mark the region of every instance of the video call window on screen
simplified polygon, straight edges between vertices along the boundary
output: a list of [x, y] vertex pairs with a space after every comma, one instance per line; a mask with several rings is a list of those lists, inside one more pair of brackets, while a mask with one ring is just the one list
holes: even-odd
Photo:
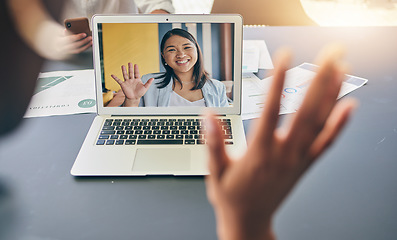
[[[103, 103], [105, 107], [169, 107], [173, 106], [222, 107], [230, 107], [233, 103], [233, 66], [234, 26], [229, 23], [129, 23], [98, 23], [103, 90]], [[134, 69], [134, 78], [130, 73], [130, 68]], [[141, 78], [136, 77], [137, 69]], [[126, 72], [121, 71], [123, 65]], [[119, 84], [124, 82], [129, 84]]]

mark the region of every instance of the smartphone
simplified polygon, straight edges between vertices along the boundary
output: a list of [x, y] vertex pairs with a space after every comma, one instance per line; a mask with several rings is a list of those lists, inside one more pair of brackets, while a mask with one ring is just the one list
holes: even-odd
[[88, 19], [84, 17], [79, 18], [65, 19], [64, 22], [65, 28], [74, 34], [85, 33], [87, 34], [87, 37], [92, 35], [91, 32]]

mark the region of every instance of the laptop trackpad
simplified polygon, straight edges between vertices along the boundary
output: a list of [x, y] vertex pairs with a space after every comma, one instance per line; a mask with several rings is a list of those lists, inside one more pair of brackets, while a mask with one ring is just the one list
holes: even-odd
[[141, 149], [137, 149], [133, 166], [133, 171], [145, 172], [149, 173], [168, 174], [178, 171], [186, 171], [190, 170], [190, 162], [191, 156], [190, 149], [183, 148], [179, 149], [175, 148], [165, 149], [167, 148], [161, 149], [143, 148]]

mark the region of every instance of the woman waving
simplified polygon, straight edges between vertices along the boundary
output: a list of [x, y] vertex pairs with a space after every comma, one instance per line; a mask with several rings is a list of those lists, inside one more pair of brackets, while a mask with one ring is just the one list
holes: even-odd
[[[210, 79], [208, 74], [204, 68], [201, 50], [195, 38], [188, 32], [182, 29], [175, 28], [169, 31], [163, 36], [160, 47], [161, 51], [161, 61], [166, 71], [161, 73], [154, 73], [145, 75], [141, 78], [138, 65], [132, 65], [132, 63], [128, 63], [128, 71], [124, 64], [121, 68], [123, 74], [124, 82], [114, 75], [111, 76], [120, 86], [125, 96], [123, 106], [128, 107], [149, 106], [156, 107], [179, 106], [224, 107], [229, 106], [227, 99], [225, 85], [218, 80]], [[155, 86], [151, 86], [154, 81]]]

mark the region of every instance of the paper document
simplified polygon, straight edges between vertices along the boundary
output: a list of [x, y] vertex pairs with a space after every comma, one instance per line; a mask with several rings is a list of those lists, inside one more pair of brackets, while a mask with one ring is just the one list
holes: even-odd
[[66, 71], [61, 71], [40, 73], [37, 82], [35, 91], [24, 117], [26, 118], [59, 115], [64, 115], [84, 113], [92, 113], [96, 112], [96, 104], [94, 72], [91, 68], [90, 70]]
[[[284, 85], [281, 96], [280, 110], [279, 114], [286, 114], [296, 112], [299, 108], [310, 83], [316, 73], [317, 66], [309, 63], [304, 63], [287, 71]], [[242, 100], [242, 116], [243, 120], [247, 119], [258, 118], [262, 110], [265, 106], [265, 100], [270, 88], [273, 77], [269, 77], [261, 80], [253, 74], [245, 74], [243, 77]], [[351, 92], [363, 86], [369, 80], [349, 75], [346, 75], [346, 78], [342, 84], [342, 86], [338, 96], [338, 99]]]
[[258, 69], [274, 69], [273, 64], [268, 50], [266, 44], [264, 40], [243, 40], [243, 54], [242, 69], [243, 73], [250, 72], [258, 72]]

